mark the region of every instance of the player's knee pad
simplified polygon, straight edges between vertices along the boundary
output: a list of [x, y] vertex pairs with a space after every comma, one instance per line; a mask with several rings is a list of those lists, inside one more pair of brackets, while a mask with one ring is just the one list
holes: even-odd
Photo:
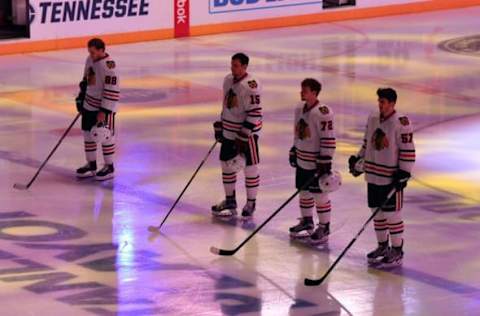
[[[380, 210], [376, 215], [375, 214], [374, 220], [379, 221], [387, 220], [386, 219], [386, 217], [385, 212]], [[371, 208], [372, 213], [374, 213], [377, 209], [378, 208]]]
[[84, 140], [87, 142], [95, 142], [90, 132], [91, 131], [83, 131]]
[[388, 223], [395, 223], [402, 222], [402, 212], [400, 211], [395, 211], [393, 212], [383, 212], [381, 213], [385, 213], [385, 218], [386, 218]]
[[246, 166], [244, 172], [246, 177], [253, 177], [257, 176], [259, 172], [258, 169], [258, 165], [252, 165], [250, 166]]
[[313, 197], [312, 193], [308, 191], [304, 190], [303, 190], [301, 191], [300, 191], [299, 195], [300, 199], [312, 199]]
[[223, 174], [224, 173], [229, 173], [227, 174], [235, 173], [233, 169], [224, 161], [221, 161], [221, 166]]

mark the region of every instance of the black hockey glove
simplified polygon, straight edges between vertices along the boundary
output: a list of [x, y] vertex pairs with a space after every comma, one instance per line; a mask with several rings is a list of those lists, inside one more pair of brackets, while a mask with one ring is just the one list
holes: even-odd
[[79, 83], [80, 93], [85, 94], [87, 90], [88, 83], [86, 79], [84, 79]]
[[235, 146], [237, 150], [237, 153], [247, 153], [248, 151], [248, 140], [249, 136], [243, 132], [241, 131], [240, 130], [237, 134], [235, 141]]
[[87, 87], [88, 84], [86, 78], [79, 83], [80, 92], [75, 100], [77, 110], [79, 113], [83, 113], [84, 107], [83, 109], [83, 104], [85, 99]]
[[408, 180], [410, 179], [411, 175], [410, 173], [400, 169], [399, 169], [393, 173], [392, 178], [393, 176], [392, 186], [398, 191], [400, 191], [406, 188]]
[[291, 167], [296, 168], [297, 166], [297, 161], [296, 148], [294, 147], [292, 147], [289, 152], [289, 162]]
[[84, 107], [83, 109], [83, 104], [84, 100], [79, 94], [75, 100], [76, 106], [78, 113], [83, 113]]
[[213, 123], [215, 139], [219, 142], [222, 143], [223, 139], [223, 126], [221, 121], [217, 121]]
[[349, 172], [355, 177], [361, 176], [360, 175], [364, 172], [359, 170], [358, 170], [355, 168], [358, 161], [362, 159], [361, 157], [351, 155], [348, 161], [349, 167]]

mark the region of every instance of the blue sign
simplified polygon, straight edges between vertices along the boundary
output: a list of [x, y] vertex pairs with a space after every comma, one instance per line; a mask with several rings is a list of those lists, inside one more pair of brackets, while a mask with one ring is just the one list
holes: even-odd
[[322, 4], [323, 1], [315, 0], [209, 0], [209, 13], [212, 14], [245, 11], [280, 8], [289, 7], [308, 5]]

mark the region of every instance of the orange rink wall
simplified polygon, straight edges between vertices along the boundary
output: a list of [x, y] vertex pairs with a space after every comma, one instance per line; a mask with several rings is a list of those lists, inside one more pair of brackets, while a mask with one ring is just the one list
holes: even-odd
[[[480, 5], [480, 0], [431, 0], [426, 2], [399, 4], [393, 4], [375, 7], [345, 9], [305, 15], [271, 18], [259, 20], [192, 26], [189, 31], [190, 36], [195, 36], [253, 30], [304, 25], [318, 23], [378, 17], [393, 15], [407, 14], [440, 10], [462, 8], [473, 6]], [[0, 55], [24, 53], [64, 49], [84, 47], [86, 42], [91, 36], [79, 37], [37, 41], [26, 39], [20, 39], [3, 43], [0, 40]], [[168, 29], [112, 34], [106, 34], [101, 36], [109, 45], [158, 40], [175, 38], [175, 32], [173, 28]]]

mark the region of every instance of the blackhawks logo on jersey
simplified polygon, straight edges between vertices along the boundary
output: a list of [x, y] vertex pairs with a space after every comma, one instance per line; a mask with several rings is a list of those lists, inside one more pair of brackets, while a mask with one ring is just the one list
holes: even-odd
[[404, 116], [405, 117], [400, 117], [399, 119], [400, 123], [404, 126], [406, 126], [410, 125], [410, 121], [409, 121], [408, 117]]
[[106, 66], [110, 69], [114, 69], [116, 66], [115, 62], [113, 61], [106, 61]]
[[377, 128], [372, 137], [372, 141], [376, 150], [380, 151], [384, 149], [389, 147], [389, 141], [384, 131], [379, 128]]
[[225, 98], [226, 100], [226, 105], [228, 109], [231, 109], [239, 106], [238, 98], [233, 89], [230, 89], [227, 94]]
[[92, 67], [89, 67], [87, 74], [87, 79], [88, 85], [94, 85], [96, 84], [96, 80], [95, 73]]
[[250, 80], [252, 81], [248, 81], [248, 84], [251, 89], [257, 89], [258, 87], [258, 83], [254, 80]]
[[325, 115], [329, 114], [329, 110], [328, 107], [324, 106], [320, 106], [322, 107], [319, 107], [319, 111], [323, 114]]
[[296, 128], [296, 134], [299, 139], [302, 140], [309, 138], [310, 138], [311, 134], [310, 130], [308, 125], [303, 118], [297, 123]]

